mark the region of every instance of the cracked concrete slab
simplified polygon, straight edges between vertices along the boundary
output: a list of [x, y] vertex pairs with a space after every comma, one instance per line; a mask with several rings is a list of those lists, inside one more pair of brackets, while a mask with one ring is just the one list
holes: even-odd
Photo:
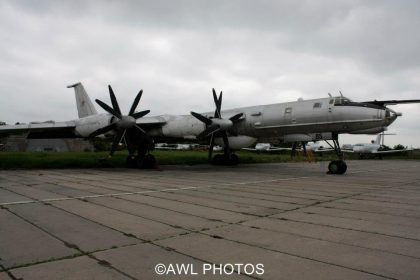
[[178, 200], [172, 200], [167, 197], [158, 198], [160, 197], [153, 197], [149, 195], [133, 195], [131, 196], [126, 196], [122, 199], [128, 200], [133, 202], [137, 202], [145, 204], [163, 208], [188, 214], [193, 214], [207, 219], [214, 220], [219, 220], [228, 223], [233, 223], [246, 220], [254, 216], [252, 216], [226, 210], [209, 207], [202, 205], [198, 205], [193, 202], [190, 203], [186, 202], [182, 202]]
[[70, 200], [68, 201], [61, 201], [53, 202], [51, 203], [59, 208], [78, 215], [87, 219], [117, 230], [129, 235], [133, 235], [144, 240], [154, 240], [184, 233], [186, 231], [176, 227], [130, 214], [125, 213], [91, 203], [78, 200]]
[[179, 213], [179, 212], [146, 205], [126, 200], [122, 197], [118, 198], [101, 197], [101, 198], [88, 199], [88, 201], [97, 204], [112, 208], [117, 210], [147, 219], [169, 225], [171, 225], [176, 228], [183, 228], [189, 230], [195, 231], [219, 226], [226, 223], [218, 221], [211, 220], [189, 214]]
[[110, 248], [114, 246], [119, 246], [131, 244], [138, 242], [136, 239], [125, 236], [121, 233], [85, 219], [79, 217], [48, 205], [38, 204], [25, 204], [23, 205], [17, 205], [9, 206], [10, 210], [31, 223], [43, 229], [47, 232], [70, 244], [70, 246], [76, 246], [82, 250], [87, 251], [93, 251]]
[[108, 279], [117, 280], [126, 280], [131, 278], [105, 265], [100, 265], [97, 261], [85, 256], [75, 258], [55, 261], [44, 263], [34, 266], [25, 267], [12, 270], [11, 273], [17, 278], [24, 279], [52, 279], [71, 280], [76, 279], [85, 280], [92, 279], [103, 280]]
[[332, 226], [335, 227], [351, 229], [393, 236], [398, 237], [413, 239], [420, 241], [420, 231], [418, 225], [411, 226], [405, 225], [396, 225], [372, 221], [361, 220], [359, 219], [338, 217], [328, 216], [316, 214], [309, 214], [297, 212], [289, 212], [287, 213], [283, 213], [271, 216], [271, 217], [281, 219], [286, 219], [294, 221], [304, 222], [316, 224]]
[[247, 263], [258, 264], [260, 263], [264, 265], [264, 279], [337, 279], [337, 274], [344, 279], [382, 279], [381, 277], [317, 261], [303, 258], [278, 252], [271, 251], [257, 246], [252, 246], [231, 241], [212, 237], [200, 234], [192, 234], [194, 235], [182, 236], [160, 241], [157, 243], [173, 249], [178, 252], [213, 263]]
[[[129, 246], [95, 253], [94, 256], [109, 263], [114, 267], [118, 269], [126, 272], [130, 275], [138, 279], [196, 279], [200, 278], [211, 279], [251, 279], [240, 275], [233, 277], [224, 277], [207, 273], [203, 275], [203, 261], [181, 254], [169, 249], [162, 248], [152, 244], [138, 244], [140, 245]], [[159, 264], [163, 264], [167, 266], [170, 264], [174, 265], [179, 264], [183, 264], [190, 265], [189, 272], [197, 273], [197, 275], [190, 275], [187, 273], [179, 275], [174, 275], [170, 273], [167, 275], [157, 275], [155, 271], [155, 266]]]
[[[0, 252], [1, 264], [7, 267], [21, 265], [10, 270], [14, 277], [56, 279], [58, 274], [64, 279], [84, 278], [89, 279], [97, 275], [101, 278], [161, 279], [152, 270], [159, 261], [199, 265], [206, 263], [264, 263], [265, 273], [257, 279], [414, 279], [419, 274], [420, 246], [419, 233], [420, 223], [420, 172], [420, 161], [350, 161], [348, 172], [342, 176], [325, 175], [326, 163], [288, 163], [239, 165], [234, 167], [216, 167], [207, 165], [189, 166], [166, 166], [162, 172], [147, 170], [119, 169], [17, 170], [0, 171], [0, 215]], [[181, 278], [208, 279], [209, 275], [196, 277], [188, 275]], [[234, 279], [220, 275], [214, 279]], [[82, 254], [81, 250], [90, 252], [90, 257]], [[0, 276], [8, 278], [4, 271]]]
[[339, 243], [334, 243], [323, 240], [316, 239], [284, 233], [235, 225], [232, 225], [207, 231], [205, 232], [212, 235], [220, 236], [226, 239], [236, 241], [254, 246], [260, 248], [265, 248], [292, 255], [315, 260], [359, 271], [363, 271], [384, 277], [400, 279], [416, 279], [420, 273], [420, 259], [398, 255], [386, 252], [375, 250]]
[[66, 247], [63, 243], [52, 236], [21, 219], [4, 209], [0, 209], [0, 264], [6, 268], [7, 268], [29, 264], [56, 258], [60, 258], [75, 255], [79, 251]]
[[344, 244], [373, 249], [409, 256], [420, 259], [420, 242], [414, 240], [378, 234], [338, 228], [322, 225], [313, 224], [298, 222], [287, 220], [283, 220], [268, 218], [264, 218], [260, 219], [255, 219], [243, 223], [243, 225], [280, 232], [294, 234], [298, 236], [302, 236]]

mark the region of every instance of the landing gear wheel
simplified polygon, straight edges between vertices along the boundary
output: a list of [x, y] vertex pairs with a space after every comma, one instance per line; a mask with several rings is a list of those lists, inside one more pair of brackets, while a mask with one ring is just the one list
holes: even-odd
[[155, 168], [156, 164], [156, 160], [154, 156], [150, 154], [147, 154], [142, 157], [137, 157], [137, 167], [141, 169], [151, 169]]
[[342, 160], [334, 160], [329, 163], [328, 170], [328, 174], [343, 174], [346, 172], [347, 168], [347, 167], [346, 163]]
[[239, 161], [239, 159], [237, 155], [235, 154], [231, 154], [231, 157], [229, 161], [229, 165], [238, 165]]
[[211, 164], [216, 165], [223, 165], [224, 160], [224, 156], [220, 154], [216, 154], [213, 158], [212, 157]]
[[137, 157], [133, 155], [129, 155], [128, 157], [127, 155], [126, 162], [126, 166], [129, 168], [137, 168]]

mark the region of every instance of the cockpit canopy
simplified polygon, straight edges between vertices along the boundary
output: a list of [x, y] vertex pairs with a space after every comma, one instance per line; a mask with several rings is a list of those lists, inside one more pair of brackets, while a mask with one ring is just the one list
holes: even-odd
[[352, 103], [352, 100], [348, 98], [343, 96], [338, 96], [340, 97], [334, 97], [334, 104], [337, 105], [342, 105]]

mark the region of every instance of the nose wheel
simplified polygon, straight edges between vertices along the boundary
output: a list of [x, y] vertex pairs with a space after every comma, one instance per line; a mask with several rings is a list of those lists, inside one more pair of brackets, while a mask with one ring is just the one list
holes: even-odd
[[334, 160], [329, 163], [328, 170], [328, 174], [343, 174], [346, 172], [347, 168], [347, 164], [342, 160]]
[[339, 145], [338, 139], [338, 135], [336, 134], [334, 135], [333, 136], [333, 145], [332, 145], [327, 141], [325, 141], [330, 147], [334, 149], [335, 153], [337, 154], [338, 160], [334, 160], [329, 163], [328, 168], [328, 174], [336, 174], [340, 175], [344, 174], [347, 170], [347, 165], [344, 160], [344, 155]]

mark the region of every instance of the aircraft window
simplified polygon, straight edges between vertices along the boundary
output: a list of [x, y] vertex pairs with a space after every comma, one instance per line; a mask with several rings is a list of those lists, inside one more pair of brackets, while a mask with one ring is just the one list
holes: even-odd
[[348, 104], [352, 102], [350, 99], [343, 97], [336, 97], [335, 100], [335, 104], [338, 105], [344, 104]]
[[329, 104], [333, 104], [334, 103], [334, 99], [331, 99], [329, 102]]
[[289, 107], [285, 109], [285, 114], [290, 114], [292, 111], [292, 107]]
[[318, 102], [316, 103], [314, 103], [313, 108], [321, 108], [322, 107], [322, 103]]

